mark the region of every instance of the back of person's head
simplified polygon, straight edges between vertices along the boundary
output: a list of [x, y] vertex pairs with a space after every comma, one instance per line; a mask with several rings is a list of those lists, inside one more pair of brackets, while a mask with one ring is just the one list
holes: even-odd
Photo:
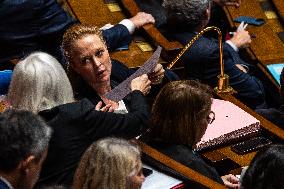
[[153, 137], [162, 139], [162, 140], [174, 143], [186, 144], [191, 146], [195, 144], [200, 140], [204, 133], [207, 127], [208, 123], [207, 124], [208, 117], [211, 111], [211, 106], [212, 102], [211, 97], [211, 92], [209, 87], [196, 81], [190, 80], [186, 80], [182, 81], [174, 81], [169, 83], [163, 87], [157, 96], [155, 100], [152, 108], [151, 123], [151, 134]]
[[59, 105], [72, 102], [74, 101], [73, 95], [73, 91], [69, 80], [64, 70], [60, 64], [55, 58], [50, 55], [46, 53], [40, 52], [36, 52], [31, 54], [15, 66], [8, 94], [8, 99], [12, 106], [15, 108], [27, 110], [37, 113], [40, 111], [52, 108]]
[[211, 8], [210, 7], [210, 0], [164, 0], [163, 5], [165, 9], [166, 13], [167, 19], [168, 24], [173, 25], [185, 27], [188, 29], [194, 30], [197, 27], [204, 24], [204, 23], [208, 21], [208, 17], [206, 14], [206, 10]]
[[260, 151], [256, 154], [245, 173], [243, 177], [241, 185], [243, 189], [279, 189], [284, 188], [284, 145], [273, 145], [266, 149]]
[[[0, 172], [1, 176], [11, 174], [17, 172], [22, 175], [21, 180], [17, 181], [23, 184], [21, 188], [28, 188], [32, 186], [38, 178], [36, 178], [41, 168], [41, 164], [46, 155], [47, 151], [48, 144], [51, 136], [52, 131], [40, 117], [30, 112], [21, 110], [9, 109], [4, 112], [0, 114]], [[36, 169], [31, 169], [32, 167], [36, 166]], [[17, 178], [15, 174], [14, 182]]]
[[94, 143], [90, 146], [84, 154], [78, 167], [74, 179], [74, 183], [73, 188], [92, 189], [94, 188], [99, 189], [108, 189], [112, 188], [121, 189], [132, 189], [141, 187], [142, 182], [136, 184], [133, 180], [133, 177], [137, 176], [141, 170], [141, 154], [140, 150], [137, 145], [135, 145], [123, 139], [113, 138], [105, 138]]
[[103, 43], [105, 43], [101, 30], [98, 27], [89, 25], [80, 24], [76, 24], [67, 29], [63, 36], [62, 47], [64, 51], [64, 54], [66, 58], [69, 63], [72, 63], [72, 60], [75, 48], [74, 47], [76, 41], [88, 35], [96, 35], [100, 38]]

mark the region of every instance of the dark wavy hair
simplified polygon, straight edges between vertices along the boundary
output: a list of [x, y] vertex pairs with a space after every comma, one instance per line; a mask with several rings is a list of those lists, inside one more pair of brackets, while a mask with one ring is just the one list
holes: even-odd
[[165, 141], [169, 141], [173, 143], [185, 144], [190, 146], [194, 145], [197, 141], [197, 133], [206, 128], [201, 128], [199, 124], [201, 120], [206, 119], [210, 112], [212, 103], [211, 96], [211, 91], [209, 87], [196, 81], [192, 80], [186, 80], [182, 81], [174, 81], [169, 83], [163, 87], [157, 96], [152, 107], [151, 124], [150, 132], [152, 137], [159, 138]]
[[270, 147], [265, 149], [258, 152], [253, 159], [242, 180], [241, 185], [243, 189], [279, 189], [284, 188], [284, 145], [274, 145]]

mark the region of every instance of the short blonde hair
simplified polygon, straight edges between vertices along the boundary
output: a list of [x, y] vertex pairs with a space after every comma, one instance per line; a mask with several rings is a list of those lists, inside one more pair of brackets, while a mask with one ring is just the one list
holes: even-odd
[[64, 70], [60, 64], [55, 58], [48, 54], [43, 52], [36, 52], [31, 54], [15, 66], [8, 94], [8, 99], [12, 106], [12, 107], [20, 109], [27, 110], [32, 112], [37, 113], [43, 110], [49, 109], [62, 104], [69, 103], [74, 101], [73, 92], [70, 82]]
[[77, 40], [88, 35], [98, 35], [98, 36], [105, 45], [105, 42], [101, 31], [99, 27], [89, 25], [77, 24], [76, 24], [67, 29], [63, 36], [62, 47], [65, 56], [68, 62], [71, 63], [72, 61], [73, 54], [74, 44]]
[[139, 147], [123, 139], [113, 138], [105, 138], [94, 143], [90, 146], [84, 154], [77, 169], [74, 179], [76, 179], [74, 183], [73, 188], [92, 189], [108, 189], [112, 188], [119, 189], [130, 189], [129, 187], [130, 177], [134, 176], [134, 174], [138, 172], [139, 165], [138, 164], [141, 160], [141, 153]]

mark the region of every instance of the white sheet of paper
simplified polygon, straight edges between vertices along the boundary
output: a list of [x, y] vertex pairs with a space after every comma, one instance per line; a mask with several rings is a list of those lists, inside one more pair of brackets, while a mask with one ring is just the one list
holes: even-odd
[[142, 166], [144, 167], [153, 170], [153, 172], [151, 175], [147, 176], [145, 180], [142, 185], [142, 189], [169, 189], [181, 183], [182, 183], [182, 181], [174, 178], [158, 171], [149, 166], [145, 165]]

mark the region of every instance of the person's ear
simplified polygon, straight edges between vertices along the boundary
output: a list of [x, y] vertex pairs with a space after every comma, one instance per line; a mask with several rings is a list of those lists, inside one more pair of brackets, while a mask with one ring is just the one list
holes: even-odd
[[205, 12], [206, 19], [209, 20], [210, 18], [211, 13], [210, 8], [207, 8]]
[[194, 144], [198, 144], [196, 143], [200, 142], [201, 139], [205, 133], [206, 130], [208, 126], [208, 121], [207, 123], [206, 119], [201, 120], [198, 124], [199, 128], [198, 130], [197, 128], [195, 135], [195, 140], [197, 141], [194, 141]]
[[33, 165], [34, 165], [36, 160], [35, 156], [31, 155], [29, 156], [24, 160], [20, 163], [20, 167], [19, 167], [21, 171], [25, 174], [28, 174], [30, 170], [31, 170]]

